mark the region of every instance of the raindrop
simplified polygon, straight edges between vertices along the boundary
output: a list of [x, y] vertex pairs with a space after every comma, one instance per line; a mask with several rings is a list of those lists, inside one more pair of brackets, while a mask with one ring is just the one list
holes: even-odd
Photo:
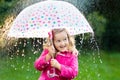
[[100, 77], [100, 74], [98, 72], [98, 77]]
[[11, 60], [14, 58], [10, 57]]
[[38, 71], [35, 71], [35, 73], [38, 73]]
[[24, 65], [22, 65], [21, 69], [25, 68], [24, 67]]
[[28, 58], [31, 59], [31, 57]]
[[14, 66], [16, 65], [11, 65], [12, 68], [16, 67]]
[[27, 71], [30, 71], [30, 69], [27, 69]]
[[34, 53], [33, 54], [39, 53], [37, 52], [39, 51], [34, 51]]
[[99, 59], [100, 63], [103, 63], [100, 57], [100, 61]]
[[25, 57], [25, 54], [22, 53], [22, 56]]
[[26, 79], [29, 79], [29, 76], [26, 76]]
[[27, 64], [30, 65], [30, 63]]
[[13, 68], [16, 70], [17, 70], [17, 68]]
[[87, 71], [89, 70], [85, 69], [86, 72], [89, 72]]
[[25, 63], [25, 59], [23, 59], [23, 63]]

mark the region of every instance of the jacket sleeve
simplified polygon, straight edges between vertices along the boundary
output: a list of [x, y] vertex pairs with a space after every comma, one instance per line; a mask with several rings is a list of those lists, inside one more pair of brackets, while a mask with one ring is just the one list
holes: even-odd
[[61, 63], [61, 75], [62, 77], [71, 78], [69, 79], [75, 78], [78, 74], [78, 60], [77, 56], [73, 56], [75, 57], [72, 57], [71, 64], [70, 66], [62, 65]]
[[42, 52], [40, 57], [34, 62], [34, 66], [37, 70], [41, 71], [48, 66], [49, 62], [49, 60], [47, 63], [46, 59], [46, 55], [48, 52], [48, 50], [46, 49], [44, 50], [42, 51], [44, 52]]

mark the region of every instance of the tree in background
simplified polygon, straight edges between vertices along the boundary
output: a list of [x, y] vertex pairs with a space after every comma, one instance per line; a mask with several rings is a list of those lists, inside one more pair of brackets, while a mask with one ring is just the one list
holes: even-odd
[[102, 14], [106, 17], [108, 21], [107, 25], [105, 29], [105, 31], [102, 38], [103, 38], [103, 41], [104, 49], [111, 50], [120, 50], [119, 46], [120, 44], [120, 23], [119, 25], [120, 21], [120, 0], [99, 0], [99, 2], [100, 3], [96, 4], [97, 9], [99, 10], [100, 14]]
[[106, 23], [107, 25], [107, 20], [102, 14], [101, 16], [99, 12], [93, 12], [89, 14], [88, 13], [87, 18], [89, 22], [92, 27], [95, 34], [95, 37], [101, 49], [103, 43], [102, 42], [102, 37], [104, 32], [105, 34]]
[[[11, 14], [11, 10], [16, 6], [17, 0], [0, 0], [0, 25], [3, 25], [5, 20], [8, 16], [9, 15]], [[0, 26], [0, 28], [1, 28], [1, 27]]]
[[[90, 22], [95, 32], [96, 37], [97, 37], [100, 44], [103, 50], [107, 50], [109, 51], [113, 50], [116, 51], [114, 50], [120, 51], [119, 47], [120, 43], [120, 23], [119, 25], [120, 21], [120, 0], [91, 0], [91, 5], [89, 6], [90, 5], [85, 5], [87, 6], [87, 10], [88, 10], [87, 14], [86, 14], [88, 19]], [[100, 18], [101, 14], [102, 16], [100, 20]], [[101, 39], [98, 38], [102, 37], [101, 38]], [[97, 11], [97, 15], [96, 13]], [[102, 18], [103, 16], [103, 20]], [[106, 21], [107, 19], [107, 23]], [[104, 26], [101, 26], [102, 25]]]

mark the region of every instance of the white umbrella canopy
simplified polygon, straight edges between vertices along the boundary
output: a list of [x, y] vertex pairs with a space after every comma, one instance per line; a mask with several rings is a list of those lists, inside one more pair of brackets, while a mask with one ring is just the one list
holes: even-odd
[[43, 2], [36, 3], [32, 5], [29, 6], [22, 11], [20, 13], [16, 18], [13, 23], [12, 27], [10, 29], [8, 36], [18, 38], [32, 38], [34, 37], [39, 38], [43, 38], [48, 37], [48, 33], [51, 29], [58, 28], [66, 28], [70, 34], [71, 35], [75, 35], [85, 33], [94, 33], [91, 27], [86, 19], [83, 15], [76, 7], [69, 3], [64, 1], [41, 1]]

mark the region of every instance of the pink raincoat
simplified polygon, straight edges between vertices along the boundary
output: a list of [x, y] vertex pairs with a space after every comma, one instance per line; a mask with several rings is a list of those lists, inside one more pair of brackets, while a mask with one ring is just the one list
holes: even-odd
[[45, 59], [47, 57], [45, 57], [48, 52], [48, 50], [46, 49], [44, 50], [43, 51], [40, 57], [35, 61], [34, 65], [37, 70], [42, 71], [41, 74], [41, 75], [39, 79], [40, 80], [71, 80], [77, 76], [78, 72], [78, 62], [77, 55], [71, 54], [70, 52], [64, 51], [66, 52], [62, 52], [59, 54], [57, 54], [55, 59], [61, 64], [61, 68], [60, 72], [59, 70], [54, 68], [55, 70], [55, 76], [53, 77], [49, 77], [48, 70], [49, 72], [52, 67], [50, 65], [50, 59], [47, 63]]

